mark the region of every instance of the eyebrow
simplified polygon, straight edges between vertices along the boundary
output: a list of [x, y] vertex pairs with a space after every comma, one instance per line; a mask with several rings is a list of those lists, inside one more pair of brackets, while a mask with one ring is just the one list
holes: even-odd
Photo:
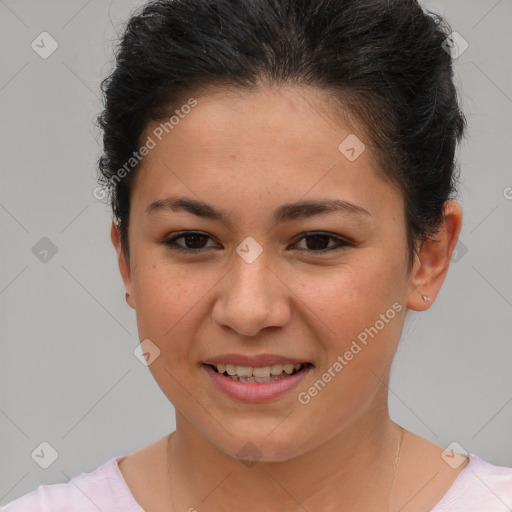
[[[371, 216], [370, 212], [361, 206], [355, 204], [345, 200], [335, 199], [324, 199], [320, 200], [309, 200], [283, 204], [274, 211], [274, 219], [277, 224], [301, 218], [307, 218], [317, 215], [335, 212], [344, 215]], [[151, 203], [146, 209], [146, 214], [150, 214], [156, 211], [166, 210], [175, 212], [184, 211], [200, 217], [219, 221], [230, 227], [231, 223], [227, 212], [201, 201], [186, 197], [171, 196], [166, 198], [157, 200]]]

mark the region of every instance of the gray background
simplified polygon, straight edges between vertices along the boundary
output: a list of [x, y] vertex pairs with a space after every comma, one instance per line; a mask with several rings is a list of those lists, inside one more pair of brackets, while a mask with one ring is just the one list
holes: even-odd
[[[0, 296], [0, 504], [4, 504], [42, 484], [64, 482], [84, 471], [91, 471], [112, 457], [137, 451], [174, 429], [174, 410], [154, 381], [148, 369], [132, 354], [138, 342], [134, 312], [125, 303], [124, 290], [109, 237], [110, 211], [94, 198], [96, 163], [100, 150], [100, 136], [92, 121], [100, 109], [99, 84], [111, 68], [112, 45], [123, 22], [140, 1], [46, 1], [0, 0], [1, 75], [0, 80], [0, 148], [2, 176], [0, 195], [1, 255]], [[440, 294], [432, 308], [424, 313], [409, 312], [390, 382], [391, 417], [405, 427], [443, 446], [454, 441], [493, 464], [512, 466], [512, 271], [512, 198], [511, 151], [512, 98], [511, 45], [512, 0], [439, 0], [425, 5], [446, 15], [453, 28], [467, 40], [470, 48], [457, 59], [456, 72], [463, 107], [469, 122], [468, 135], [460, 150], [462, 173], [460, 199], [465, 215], [460, 245]], [[31, 42], [43, 31], [49, 32], [60, 46], [48, 59], [42, 59], [31, 47]], [[54, 447], [59, 457], [48, 469], [41, 469], [30, 455], [44, 440]], [[59, 251], [42, 263], [31, 250], [42, 237], [48, 237]]]

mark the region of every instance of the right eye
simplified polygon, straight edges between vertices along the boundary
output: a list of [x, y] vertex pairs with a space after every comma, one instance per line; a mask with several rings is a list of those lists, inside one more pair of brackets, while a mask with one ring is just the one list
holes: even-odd
[[[162, 243], [171, 249], [181, 252], [193, 253], [201, 252], [208, 248], [204, 246], [204, 243], [212, 237], [202, 232], [186, 231], [175, 234], [163, 240]], [[176, 243], [178, 239], [183, 239], [185, 242], [185, 246]]]

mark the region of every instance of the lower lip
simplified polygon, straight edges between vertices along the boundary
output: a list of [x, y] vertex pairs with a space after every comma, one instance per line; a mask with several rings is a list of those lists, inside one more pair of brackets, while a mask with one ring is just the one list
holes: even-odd
[[210, 365], [204, 364], [202, 366], [217, 388], [230, 397], [245, 402], [261, 402], [279, 397], [290, 391], [300, 383], [313, 367], [309, 365], [305, 367], [297, 373], [268, 383], [249, 383], [237, 381], [218, 373]]

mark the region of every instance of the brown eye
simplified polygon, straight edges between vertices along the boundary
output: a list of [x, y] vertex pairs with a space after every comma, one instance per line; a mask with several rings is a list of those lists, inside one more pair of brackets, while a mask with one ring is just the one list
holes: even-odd
[[182, 237], [184, 241], [185, 239], [187, 248], [196, 249], [198, 249], [203, 248], [207, 238], [209, 238], [205, 235], [199, 234], [188, 234], [190, 235], [186, 235], [182, 236]]
[[[205, 244], [211, 238], [210, 236], [200, 232], [181, 232], [163, 241], [162, 243], [174, 250], [186, 252], [199, 252], [208, 248]], [[176, 243], [178, 239], [183, 239], [184, 245]]]
[[[340, 238], [329, 234], [323, 233], [307, 233], [298, 240], [300, 241], [304, 240], [306, 247], [304, 248], [299, 248], [299, 250], [305, 250], [311, 252], [325, 252], [333, 250], [344, 247], [350, 245], [349, 242]], [[329, 242], [332, 240], [335, 242], [334, 245], [329, 246]]]

